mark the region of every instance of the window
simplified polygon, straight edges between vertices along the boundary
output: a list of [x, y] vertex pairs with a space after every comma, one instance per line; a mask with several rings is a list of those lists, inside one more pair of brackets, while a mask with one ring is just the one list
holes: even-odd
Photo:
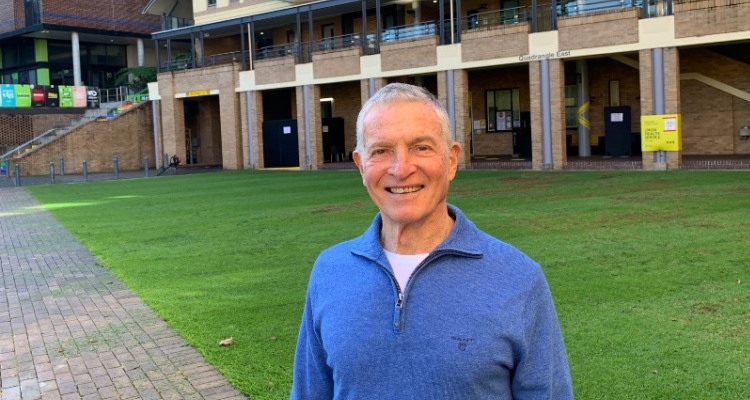
[[566, 85], [565, 88], [565, 106], [566, 124], [566, 128], [577, 128], [578, 124], [577, 119], [577, 89], [576, 85]]
[[487, 132], [499, 132], [508, 131], [521, 126], [520, 117], [520, 89], [516, 88], [514, 89], [492, 90], [486, 91], [486, 108]]
[[208, 6], [209, 8], [214, 7], [216, 7], [216, 0], [208, 0]]

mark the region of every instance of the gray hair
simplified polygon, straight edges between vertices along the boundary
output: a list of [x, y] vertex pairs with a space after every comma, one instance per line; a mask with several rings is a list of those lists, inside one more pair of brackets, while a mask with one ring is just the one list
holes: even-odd
[[364, 121], [367, 115], [373, 106], [393, 103], [399, 101], [425, 103], [433, 107], [444, 138], [447, 145], [446, 149], [450, 149], [453, 142], [450, 126], [450, 119], [446, 110], [442, 103], [431, 93], [422, 87], [400, 83], [391, 83], [376, 92], [363, 106], [359, 113], [356, 124], [356, 145], [355, 150], [365, 157], [364, 150]]

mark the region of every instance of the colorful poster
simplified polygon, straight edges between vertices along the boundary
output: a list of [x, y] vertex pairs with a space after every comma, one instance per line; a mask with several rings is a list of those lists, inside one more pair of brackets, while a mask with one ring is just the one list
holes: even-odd
[[0, 87], [0, 92], [2, 100], [0, 106], [5, 107], [16, 107], [16, 98], [14, 85], [10, 84], [2, 84]]
[[14, 85], [15, 94], [16, 102], [16, 107], [31, 107], [32, 102], [31, 99], [31, 87], [28, 85]]
[[85, 108], [87, 105], [87, 92], [86, 87], [82, 86], [72, 86], [73, 96], [73, 107], [80, 108]]
[[60, 107], [64, 107], [66, 108], [74, 106], [73, 87], [71, 86], [66, 86], [60, 85], [62, 86], [58, 86], [58, 90], [60, 98]]
[[642, 151], [682, 151], [681, 128], [680, 114], [670, 114], [668, 115], [647, 115], [641, 116], [641, 143]]
[[46, 92], [45, 87], [38, 85], [31, 85], [31, 105], [34, 107], [44, 107], [46, 104]]
[[97, 88], [95, 87], [88, 87], [86, 88], [87, 92], [87, 107], [90, 108], [98, 108], [100, 105], [99, 92]]
[[46, 99], [45, 103], [46, 107], [59, 107], [60, 103], [59, 94], [59, 87], [55, 85], [51, 85], [49, 86], [45, 86]]

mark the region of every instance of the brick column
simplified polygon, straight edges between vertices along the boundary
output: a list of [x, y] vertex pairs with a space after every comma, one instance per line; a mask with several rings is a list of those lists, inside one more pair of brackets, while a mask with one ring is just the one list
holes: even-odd
[[[681, 110], [680, 103], [680, 80], [679, 53], [676, 48], [663, 48], [664, 64], [665, 114], [679, 114]], [[654, 115], [653, 85], [652, 80], [653, 76], [652, 53], [651, 49], [639, 50], [640, 88], [640, 94], [642, 115]], [[677, 152], [666, 152], [667, 156], [667, 169], [679, 169], [682, 158], [682, 151]], [[655, 170], [654, 156], [654, 152], [643, 152], [642, 159], [643, 170]]]
[[162, 152], [166, 154], [171, 158], [175, 153], [184, 163], [186, 159], [185, 137], [184, 139], [185, 127], [183, 100], [174, 98], [174, 78], [172, 73], [160, 74], [158, 81], [159, 87], [159, 92], [161, 96], [161, 129], [163, 141], [163, 147]]
[[[222, 165], [224, 169], [234, 170], [243, 169], [243, 150], [241, 132], [240, 105], [239, 96], [234, 90], [234, 86], [233, 76], [224, 76], [228, 74], [224, 73], [220, 76], [221, 86], [219, 97], [219, 105], [222, 151]], [[232, 71], [232, 75], [237, 76], [236, 71]]]
[[[672, 47], [663, 49], [664, 60], [665, 104], [665, 110], [666, 114], [681, 114], [680, 95], [680, 75], [679, 52], [677, 48]], [[682, 151], [675, 151], [673, 152], [667, 152], [667, 169], [680, 169], [682, 162]], [[682, 140], [682, 132], [680, 134]]]
[[[242, 141], [242, 157], [245, 168], [250, 169], [260, 168], [264, 165], [263, 150], [263, 122], [262, 117], [263, 113], [262, 102], [262, 92], [258, 91], [249, 91], [250, 105], [250, 112], [252, 117], [248, 125], [248, 103], [247, 105], [248, 92], [240, 92], [240, 99], [241, 131]], [[252, 148], [249, 136], [250, 129], [248, 128], [252, 128]], [[251, 153], [253, 157], [250, 157]]]
[[[309, 108], [305, 111], [305, 91], [304, 86], [300, 86], [296, 87], [296, 102], [299, 151], [300, 169], [317, 169], [323, 162], [324, 158], [322, 144], [322, 122], [320, 112], [320, 85], [309, 85], [308, 98], [308, 104]], [[306, 138], [305, 125], [306, 118], [308, 120], [310, 129], [309, 138]], [[307, 145], [309, 140], [310, 150], [310, 158], [308, 163], [307, 156]]]
[[[560, 170], [567, 164], [566, 145], [565, 112], [565, 101], [564, 61], [559, 59], [549, 59], [550, 102], [550, 121], [552, 154], [551, 161], [551, 169]], [[543, 160], [543, 141], [542, 100], [541, 73], [541, 61], [534, 61], [529, 63], [529, 77], [531, 124], [532, 156], [532, 167], [535, 171], [544, 169]]]

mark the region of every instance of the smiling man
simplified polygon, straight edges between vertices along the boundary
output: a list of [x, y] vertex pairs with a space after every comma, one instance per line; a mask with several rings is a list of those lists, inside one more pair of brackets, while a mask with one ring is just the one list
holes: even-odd
[[390, 84], [379, 91], [362, 107], [357, 122], [357, 145], [353, 155], [366, 189], [380, 211], [363, 235], [323, 251], [316, 261], [310, 279], [295, 357], [291, 399], [572, 399], [571, 381], [562, 336], [549, 289], [539, 266], [520, 251], [478, 230], [459, 209], [447, 203], [448, 186], [455, 176], [461, 147], [451, 139], [449, 118], [442, 104], [423, 88], [404, 84]]

